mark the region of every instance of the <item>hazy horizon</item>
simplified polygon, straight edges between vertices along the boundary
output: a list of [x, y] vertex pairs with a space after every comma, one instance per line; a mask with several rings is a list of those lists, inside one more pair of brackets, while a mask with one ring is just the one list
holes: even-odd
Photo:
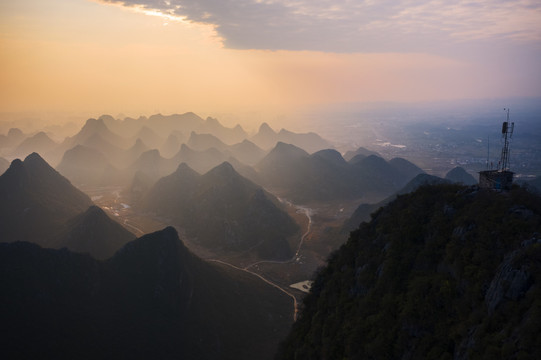
[[481, 1], [473, 3], [453, 2], [444, 5], [429, 1], [388, 4], [337, 2], [242, 1], [221, 6], [215, 1], [192, 2], [177, 0], [158, 2], [139, 0], [122, 1], [56, 0], [46, 2], [22, 1], [2, 1], [0, 33], [2, 78], [0, 112], [7, 113], [53, 114], [58, 113], [88, 114], [91, 118], [103, 113], [129, 116], [193, 111], [204, 116], [222, 114], [255, 114], [255, 121], [270, 121], [259, 113], [276, 117], [318, 106], [329, 107], [339, 104], [392, 102], [409, 103], [477, 99], [537, 98], [541, 96], [541, 70], [538, 65], [541, 49], [541, 5], [522, 0], [512, 4]]
[[252, 359], [435, 358], [541, 358], [541, 72], [541, 0], [293, 0], [1, 0], [0, 5], [0, 276], [2, 288], [2, 352], [8, 358]]

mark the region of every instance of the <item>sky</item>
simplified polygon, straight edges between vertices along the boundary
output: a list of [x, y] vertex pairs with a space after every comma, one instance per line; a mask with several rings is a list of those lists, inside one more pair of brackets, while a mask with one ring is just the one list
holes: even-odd
[[331, 104], [377, 102], [408, 102], [541, 96], [541, 0], [488, 0], [472, 1], [450, 0], [48, 0], [1, 0], [0, 5], [0, 113], [55, 111], [137, 114], [196, 112], [205, 113], [263, 111], [286, 112], [295, 109]]

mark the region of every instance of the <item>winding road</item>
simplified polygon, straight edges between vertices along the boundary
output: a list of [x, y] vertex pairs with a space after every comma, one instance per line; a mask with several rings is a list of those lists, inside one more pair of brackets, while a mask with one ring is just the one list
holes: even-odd
[[[207, 261], [219, 263], [233, 268], [242, 271], [249, 273], [259, 278], [263, 281], [272, 286], [278, 289], [293, 299], [294, 311], [293, 317], [295, 322], [297, 319], [297, 315], [298, 311], [297, 304], [297, 300], [295, 296], [290, 292], [284, 289], [280, 286], [265, 278], [261, 275], [253, 271], [247, 270], [256, 265], [265, 263], [280, 264], [285, 264], [297, 261], [299, 254], [305, 239], [311, 231], [312, 223], [312, 211], [310, 208], [294, 205], [298, 209], [296, 210], [304, 213], [308, 220], [307, 230], [301, 237], [300, 241], [295, 253], [291, 259], [280, 261], [267, 260], [259, 261], [242, 268], [226, 262], [216, 259], [206, 259]], [[288, 204], [292, 205], [291, 203]]]
[[[293, 305], [294, 307], [293, 318], [296, 322], [298, 313], [297, 304], [297, 300], [294, 294], [286, 290], [277, 284], [267, 279], [263, 276], [249, 269], [257, 265], [265, 263], [280, 264], [288, 264], [299, 260], [299, 255], [305, 239], [310, 233], [312, 229], [312, 209], [306, 207], [295, 205], [288, 201], [287, 200], [279, 199], [280, 201], [296, 208], [297, 213], [302, 213], [307, 217], [308, 221], [306, 230], [301, 237], [294, 255], [289, 259], [281, 261], [265, 260], [259, 261], [242, 268], [219, 259], [205, 259], [206, 261], [218, 263], [233, 268], [237, 270], [246, 272], [257, 277], [263, 281], [279, 290], [293, 299]], [[121, 215], [113, 208], [118, 206], [120, 202], [120, 196], [119, 191], [114, 191], [111, 193], [115, 196], [114, 201], [114, 206], [103, 206], [103, 208], [116, 217]], [[137, 232], [137, 235], [140, 236], [146, 234], [143, 230], [134, 225], [131, 221], [124, 217], [122, 222], [126, 226]]]
[[238, 270], [246, 272], [253, 275], [257, 277], [266, 283], [276, 288], [292, 298], [293, 299], [294, 311], [293, 318], [295, 322], [297, 319], [297, 311], [298, 313], [297, 304], [297, 300], [295, 296], [278, 285], [268, 280], [259, 274], [248, 270], [244, 268], [241, 268], [226, 262], [220, 260], [214, 259], [207, 259], [207, 261], [218, 263], [231, 267]]
[[305, 239], [311, 230], [312, 224], [312, 210], [309, 208], [295, 205], [299, 211], [303, 212], [308, 219], [308, 223], [306, 232], [301, 236], [301, 239], [298, 245], [295, 253], [291, 259], [279, 261], [275, 260], [265, 260], [259, 261], [244, 267], [244, 271], [256, 265], [264, 263], [283, 264], [290, 263], [296, 261], [299, 255], [300, 251]]

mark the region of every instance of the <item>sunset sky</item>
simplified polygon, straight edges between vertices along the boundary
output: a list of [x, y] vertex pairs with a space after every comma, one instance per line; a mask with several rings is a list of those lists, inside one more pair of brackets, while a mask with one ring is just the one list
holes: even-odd
[[273, 109], [279, 111], [319, 104], [389, 101], [407, 102], [458, 99], [541, 96], [541, 0], [434, 1], [430, 0], [192, 0], [1, 0], [0, 7], [0, 112], [37, 111], [73, 111], [122, 113], [227, 112]]

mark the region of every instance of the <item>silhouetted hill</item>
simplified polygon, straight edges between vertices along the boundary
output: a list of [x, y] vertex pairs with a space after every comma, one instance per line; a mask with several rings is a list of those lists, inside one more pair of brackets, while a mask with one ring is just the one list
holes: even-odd
[[152, 187], [155, 184], [156, 180], [151, 177], [143, 172], [139, 171], [136, 171], [132, 178], [130, 183], [125, 191], [130, 195], [135, 202], [139, 201]]
[[468, 186], [477, 184], [477, 180], [474, 177], [461, 167], [458, 166], [451, 170], [445, 175], [445, 179], [450, 180], [451, 182], [463, 184]]
[[357, 208], [349, 219], [345, 221], [341, 231], [343, 233], [348, 233], [358, 227], [363, 222], [369, 221], [372, 213], [394, 200], [397, 196], [410, 193], [416, 190], [420, 187], [426, 185], [449, 184], [449, 181], [435, 176], [423, 173], [418, 175], [411, 180], [400, 190], [394, 194], [377, 203], [364, 203], [358, 206]]
[[296, 146], [279, 142], [255, 168], [259, 171], [262, 184], [278, 191], [286, 197], [296, 202], [351, 200], [367, 195], [382, 197], [388, 196], [405, 184], [411, 177], [412, 170], [416, 166], [402, 159], [389, 163], [379, 156], [371, 155], [354, 164], [349, 163], [335, 150], [321, 150], [310, 155]]
[[81, 145], [76, 145], [75, 147], [65, 152], [64, 156], [56, 169], [64, 176], [74, 183], [84, 185], [99, 185], [110, 184], [118, 172], [112, 166], [104, 155], [99, 150]]
[[214, 148], [207, 149], [203, 151], [197, 151], [192, 149], [183, 143], [178, 153], [172, 158], [173, 164], [179, 164], [183, 162], [187, 164], [193, 169], [200, 173], [205, 173], [211, 169], [217, 166], [226, 160], [226, 156], [218, 150]]
[[188, 113], [180, 114], [164, 115], [160, 114], [152, 115], [145, 124], [162, 136], [168, 136], [172, 132], [176, 130], [180, 131], [186, 134], [188, 134], [197, 129], [203, 124], [204, 120], [200, 117], [192, 112], [186, 112]]
[[263, 149], [270, 149], [274, 147], [278, 141], [278, 137], [276, 132], [266, 123], [262, 123], [259, 128], [258, 132], [250, 139], [255, 144]]
[[409, 178], [403, 174], [396, 168], [379, 156], [371, 155], [352, 165], [361, 185], [365, 189], [370, 189], [370, 191], [381, 195], [389, 194], [403, 186], [410, 178]]
[[180, 150], [181, 142], [177, 136], [172, 134], [170, 134], [159, 150], [163, 154], [165, 158], [169, 158], [173, 156]]
[[135, 239], [135, 236], [115, 221], [111, 219], [102, 209], [96, 206], [90, 206], [85, 212], [71, 219], [66, 223], [61, 231], [52, 238], [50, 247], [59, 248], [67, 247], [69, 250], [80, 253], [87, 253], [97, 259], [106, 259], [110, 257], [126, 243]]
[[139, 139], [141, 139], [144, 143], [152, 148], [158, 148], [163, 144], [164, 140], [164, 138], [160, 137], [155, 131], [150, 128], [146, 126], [143, 126], [137, 133], [134, 137], [134, 138]]
[[[85, 146], [95, 149], [107, 156], [107, 157], [113, 164], [123, 166], [123, 157], [125, 150], [116, 145], [120, 143], [118, 143], [107, 140], [98, 133], [92, 135], [85, 140], [80, 143]], [[125, 140], [123, 145], [127, 145], [130, 140]]]
[[121, 157], [122, 159], [123, 164], [131, 164], [137, 160], [143, 153], [149, 150], [148, 146], [139, 138], [137, 138], [133, 146], [126, 150], [124, 152]]
[[278, 343], [285, 335], [292, 321], [292, 305], [289, 297], [250, 274], [209, 264], [192, 255], [182, 243], [172, 227], [129, 242], [109, 260], [101, 261], [65, 250], [44, 249], [29, 243], [0, 244], [0, 276], [2, 280], [2, 304], [0, 315], [4, 331], [0, 341], [3, 356], [7, 358], [148, 359], [255, 359], [270, 359]]
[[289, 196], [295, 196], [302, 199], [305, 195], [298, 195], [299, 185], [310, 180], [307, 175], [303, 173], [304, 163], [309, 158], [309, 154], [305, 151], [293, 145], [280, 142], [278, 142], [274, 148], [256, 165], [256, 168], [261, 175], [262, 180], [266, 186], [277, 188], [284, 192]]
[[132, 174], [139, 172], [145, 173], [148, 177], [154, 180], [154, 181], [167, 174], [171, 173], [171, 168], [170, 161], [162, 157], [157, 149], [152, 149], [142, 153], [133, 164], [130, 165], [127, 170], [127, 173]]
[[[348, 161], [350, 164], [354, 164], [353, 165], [358, 163], [365, 159], [368, 156], [366, 156], [362, 154], [357, 154]], [[378, 156], [380, 155], [376, 155], [374, 156]]]
[[407, 160], [402, 158], [394, 158], [389, 161], [389, 164], [403, 176], [407, 179], [401, 183], [405, 184], [411, 179], [420, 174], [426, 173], [423, 170], [414, 164]]
[[203, 151], [212, 148], [214, 148], [220, 151], [223, 151], [229, 147], [219, 139], [213, 135], [209, 134], [198, 134], [194, 132], [191, 132], [190, 137], [187, 144], [191, 149], [198, 151]]
[[93, 118], [87, 120], [85, 124], [77, 134], [72, 137], [66, 139], [63, 144], [64, 148], [68, 149], [80, 144], [90, 146], [100, 146], [100, 141], [121, 148], [128, 145], [129, 140], [114, 133], [107, 127], [103, 119], [91, 119]]
[[287, 258], [291, 256], [291, 251], [286, 237], [293, 235], [299, 229], [294, 221], [280, 208], [277, 200], [258, 186], [237, 173], [229, 163], [225, 162], [203, 175], [200, 175], [182, 163], [174, 173], [159, 180], [143, 200], [141, 206], [145, 210], [155, 212], [182, 226], [190, 237], [196, 237], [198, 242], [207, 247], [238, 251], [254, 248], [262, 258]]
[[234, 157], [230, 155], [225, 161], [232, 165], [235, 170], [241, 175], [246, 178], [258, 185], [262, 184], [263, 182], [259, 173], [251, 166], [245, 164], [241, 162]]
[[[181, 163], [175, 172], [160, 179], [153, 188], [150, 194], [148, 194], [142, 205], [146, 210], [158, 212], [172, 215], [180, 211], [190, 211], [183, 203], [194, 194], [197, 187], [197, 183], [201, 175], [193, 170], [185, 163]], [[178, 214], [182, 217], [188, 214]]]
[[1, 175], [9, 168], [10, 162], [4, 158], [0, 157], [0, 175]]
[[224, 126], [216, 119], [211, 117], [207, 117], [205, 121], [201, 126], [199, 130], [200, 133], [208, 133], [214, 135], [222, 141], [227, 144], [234, 144], [242, 141], [246, 139], [247, 135], [240, 125], [237, 125], [233, 128], [228, 128]]
[[45, 132], [39, 132], [33, 136], [29, 137], [25, 139], [17, 146], [13, 152], [13, 155], [20, 157], [24, 157], [31, 153], [35, 152], [40, 153], [46, 153], [50, 151], [59, 145], [51, 139], [49, 137]]
[[251, 141], [262, 149], [269, 149], [275, 147], [279, 141], [280, 142], [294, 145], [310, 153], [320, 150], [330, 148], [332, 145], [315, 133], [295, 133], [282, 128], [277, 134], [267, 123], [263, 123], [256, 134], [250, 138]]
[[439, 177], [423, 173], [418, 175], [406, 184], [401, 190], [397, 192], [397, 195], [401, 195], [410, 193], [416, 191], [420, 187], [426, 185], [431, 185], [450, 184], [450, 181], [446, 179], [443, 179]]
[[0, 135], [0, 149], [3, 148], [13, 148], [19, 144], [25, 139], [26, 135], [20, 129], [16, 128], [10, 128], [7, 134], [5, 135]]
[[332, 145], [317, 134], [312, 132], [308, 133], [296, 133], [289, 131], [285, 129], [281, 129], [278, 135], [278, 141], [293, 144], [303, 149], [309, 153], [313, 153], [314, 152], [332, 147]]
[[371, 222], [362, 224], [342, 247], [329, 258], [328, 265], [318, 273], [310, 293], [304, 300], [303, 310], [277, 359], [404, 359], [456, 359], [479, 358], [486, 359], [537, 358], [541, 357], [541, 268], [541, 199], [515, 187], [509, 194], [481, 191], [456, 185], [423, 186], [413, 193], [401, 196], [375, 214]]
[[344, 155], [344, 159], [349, 162], [355, 157], [359, 155], [363, 157], [367, 157], [371, 155], [381, 156], [378, 153], [367, 149], [363, 147], [359, 147], [357, 150], [353, 151], [347, 151]]
[[101, 119], [110, 130], [117, 134], [122, 134], [127, 137], [131, 137], [135, 136], [137, 132], [141, 129], [148, 120], [145, 116], [140, 116], [138, 119], [127, 117], [123, 119], [115, 119], [109, 115], [103, 115], [99, 117], [99, 121]]
[[23, 240], [35, 242], [47, 246], [47, 237], [54, 233], [69, 219], [86, 210], [92, 203], [88, 196], [77, 189], [65, 178], [52, 168], [36, 153], [32, 153], [22, 161], [17, 159], [12, 162], [9, 168], [0, 178], [0, 237], [3, 242]]
[[299, 178], [298, 188], [299, 194], [304, 194], [305, 199], [328, 200], [354, 198], [359, 196], [362, 192], [359, 187], [358, 181], [352, 172], [350, 166], [336, 150], [321, 150], [309, 156], [300, 169], [304, 169], [303, 175], [304, 179]]
[[266, 152], [249, 140], [245, 140], [241, 142], [230, 146], [228, 150], [232, 155], [234, 157], [243, 163], [252, 166], [256, 164], [263, 159], [266, 154]]

